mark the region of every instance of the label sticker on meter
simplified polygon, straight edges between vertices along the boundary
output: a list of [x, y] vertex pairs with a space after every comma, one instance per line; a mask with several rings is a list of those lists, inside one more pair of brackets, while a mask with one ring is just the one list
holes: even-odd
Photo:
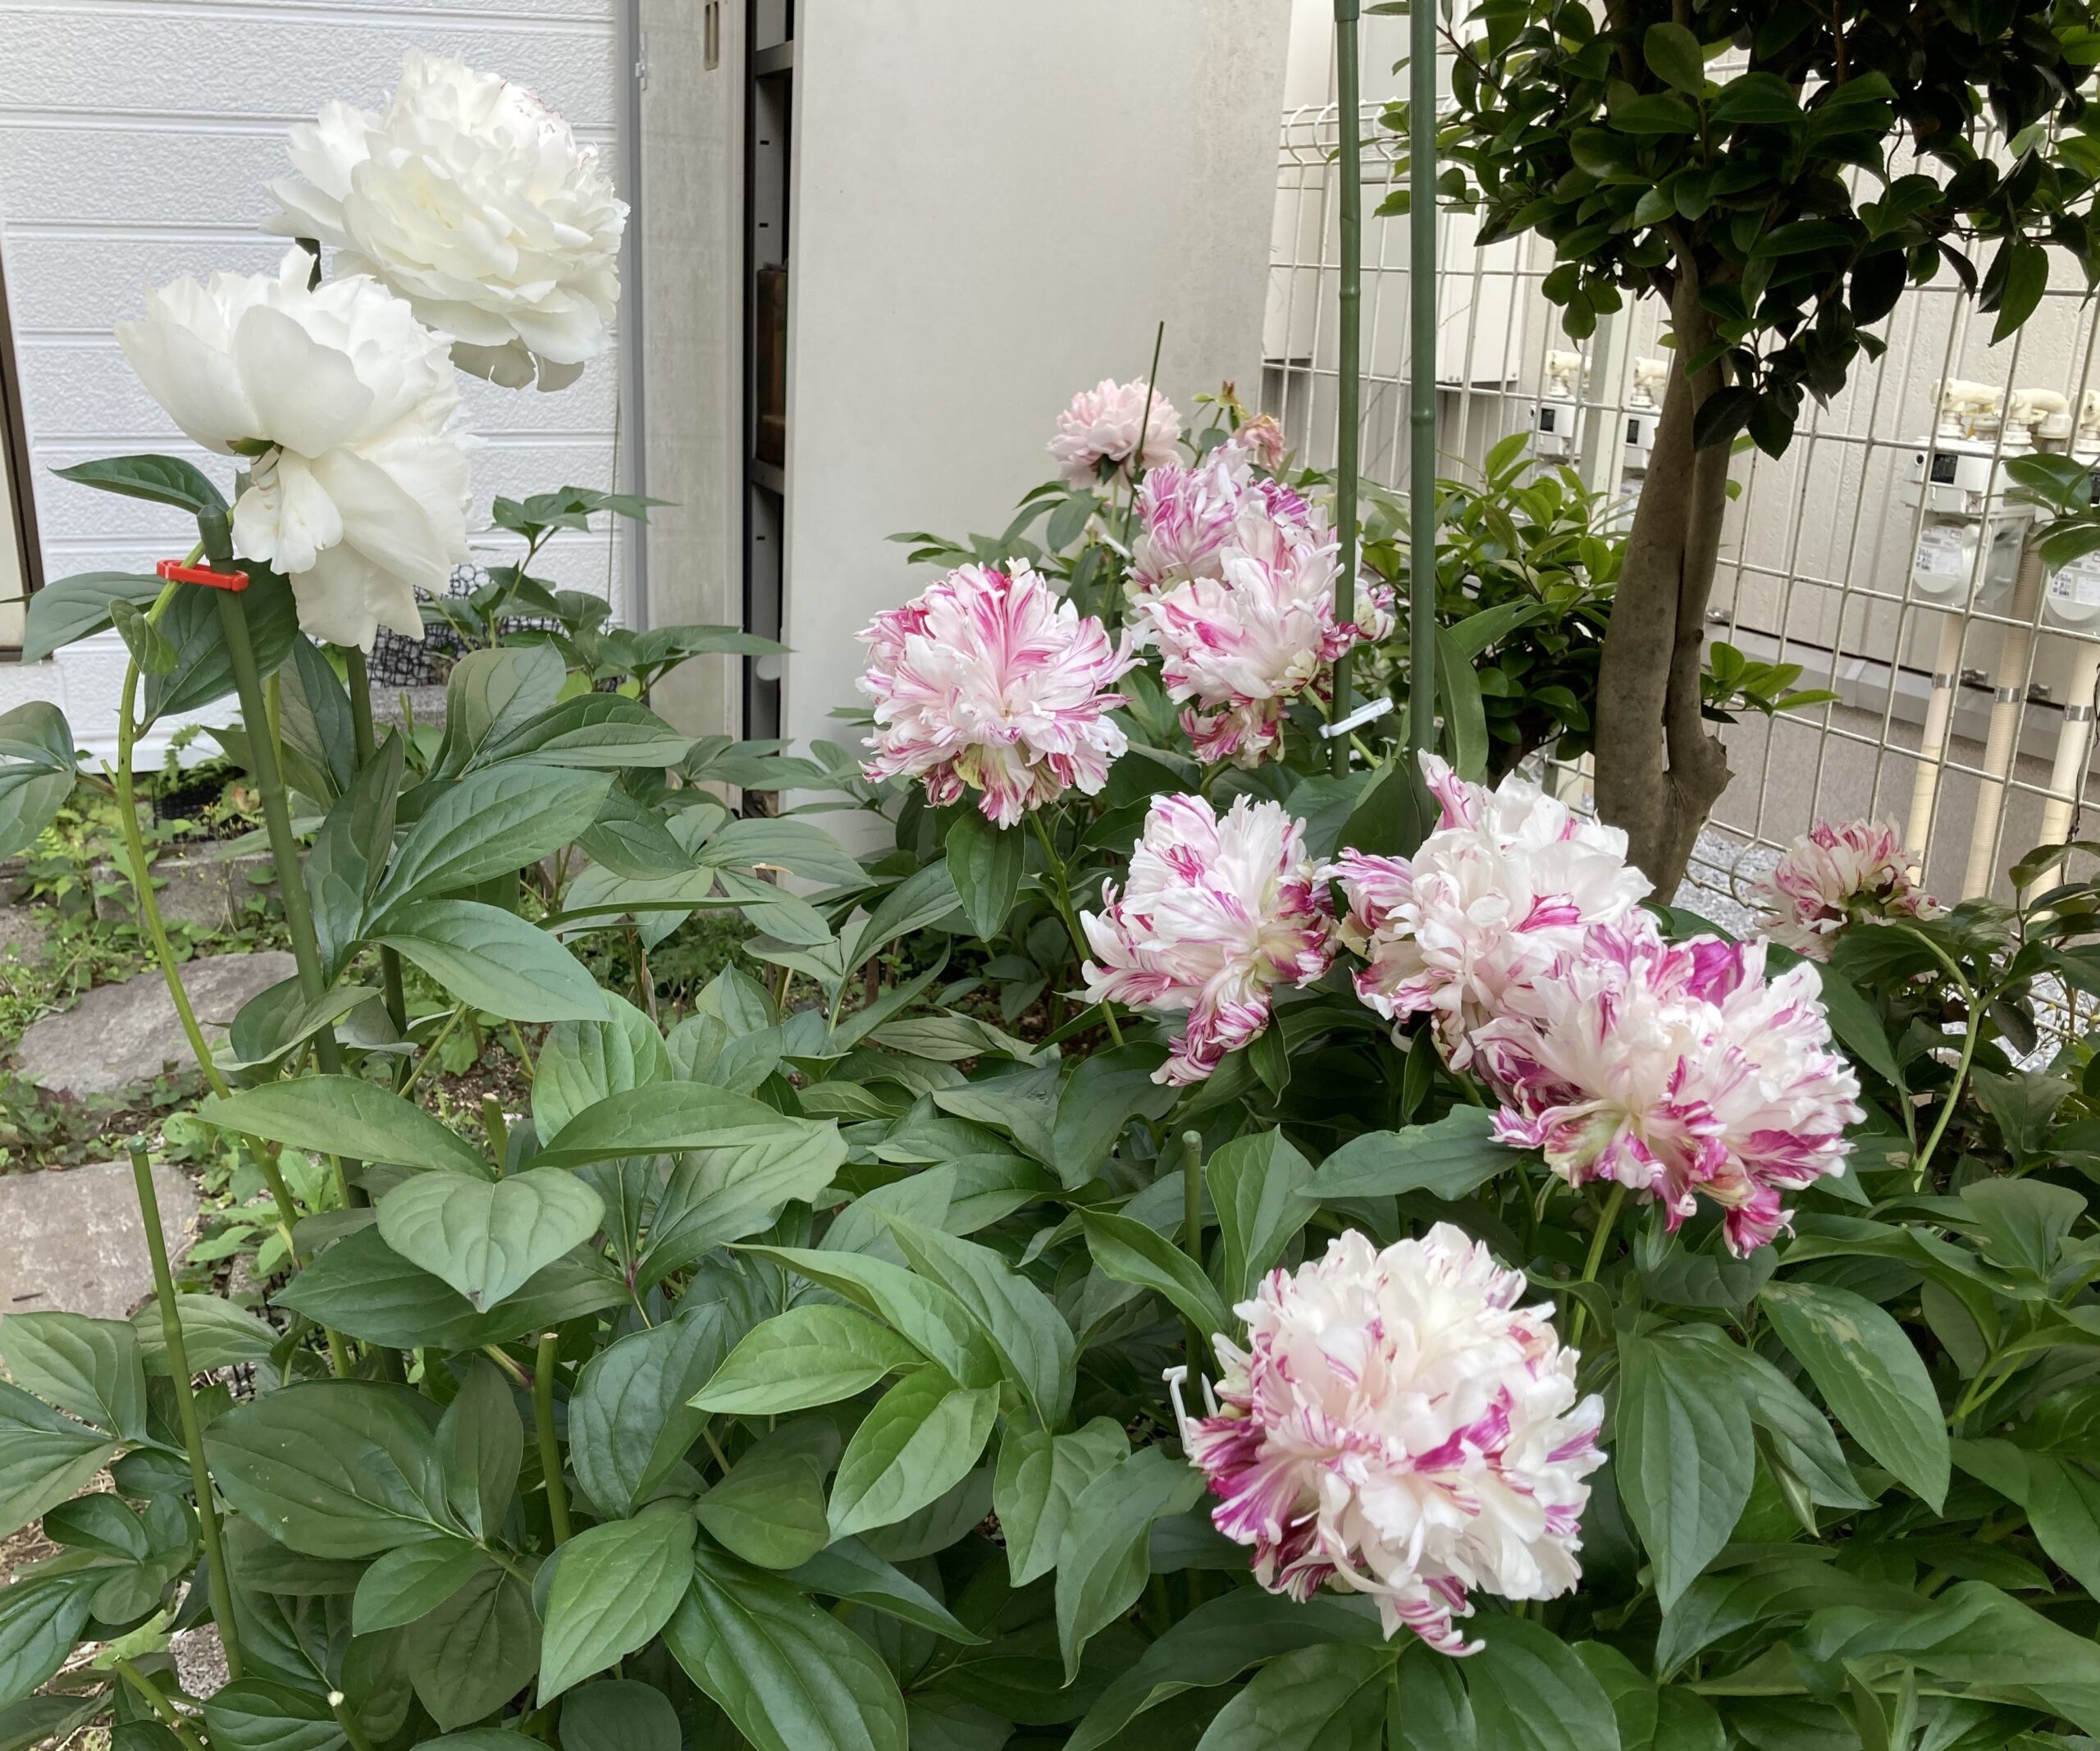
[[2070, 603], [2080, 607], [2100, 606], [2100, 555], [2089, 555], [2068, 564], [2049, 577], [2048, 595], [2060, 603]]
[[1920, 530], [1914, 563], [1915, 571], [1929, 575], [1960, 578], [1969, 569], [1960, 529], [1942, 525], [1929, 525]]

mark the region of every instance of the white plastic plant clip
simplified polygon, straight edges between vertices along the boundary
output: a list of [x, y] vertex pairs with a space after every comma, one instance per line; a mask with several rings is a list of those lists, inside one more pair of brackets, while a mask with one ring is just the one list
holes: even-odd
[[[1177, 1427], [1185, 1454], [1192, 1449], [1191, 1426], [1183, 1401], [1183, 1388], [1188, 1379], [1189, 1369], [1185, 1363], [1164, 1369], [1162, 1377], [1168, 1387]], [[1198, 1383], [1202, 1388], [1207, 1415], [1213, 1417], [1218, 1415], [1217, 1403], [1209, 1382], [1199, 1376]]]
[[1367, 702], [1340, 720], [1319, 725], [1319, 735], [1331, 740], [1345, 734], [1387, 714], [1395, 709], [1390, 697], [1382, 697]]

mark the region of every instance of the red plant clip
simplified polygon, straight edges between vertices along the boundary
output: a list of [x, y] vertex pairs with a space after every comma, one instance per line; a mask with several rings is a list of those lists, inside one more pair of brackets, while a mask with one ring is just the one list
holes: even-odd
[[157, 574], [162, 579], [187, 583], [235, 592], [243, 592], [249, 587], [249, 575], [244, 570], [219, 571], [208, 567], [192, 565], [174, 560], [162, 560], [157, 563]]

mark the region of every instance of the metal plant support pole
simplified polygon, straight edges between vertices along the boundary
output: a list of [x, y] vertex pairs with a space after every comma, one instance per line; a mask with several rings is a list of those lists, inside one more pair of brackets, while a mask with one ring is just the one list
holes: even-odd
[[[1358, 528], [1361, 359], [1362, 204], [1359, 77], [1359, 0], [1335, 0], [1340, 189], [1336, 520], [1340, 541], [1336, 598], [1336, 619], [1346, 624], [1355, 619]], [[1336, 725], [1346, 719], [1351, 708], [1352, 653], [1345, 651], [1335, 661], [1331, 712]], [[1331, 769], [1337, 776], [1347, 771], [1349, 761], [1349, 737], [1337, 734], [1330, 743]]]
[[[1436, 480], [1437, 461], [1437, 349], [1438, 304], [1436, 187], [1436, 0], [1416, 0], [1410, 13], [1409, 106], [1410, 235], [1410, 587], [1408, 613], [1411, 674], [1408, 744], [1413, 752], [1437, 746], [1436, 673], [1437, 656]], [[1344, 137], [1354, 134], [1354, 102]]]

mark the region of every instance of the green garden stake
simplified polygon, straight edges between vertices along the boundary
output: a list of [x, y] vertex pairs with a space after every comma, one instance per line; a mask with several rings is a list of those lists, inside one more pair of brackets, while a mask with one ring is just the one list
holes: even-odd
[[[1201, 1136], [1192, 1129], [1183, 1133], [1184, 1216], [1183, 1249], [1200, 1271], [1203, 1268], [1202, 1211], [1203, 1182]], [[1204, 1336], [1194, 1321], [1184, 1322], [1186, 1356], [1192, 1388], [1198, 1385], [1202, 1378], [1205, 1346]]]
[[[1335, 619], [1345, 624], [1355, 619], [1358, 568], [1361, 368], [1362, 195], [1358, 30], [1359, 0], [1335, 0], [1340, 176], [1337, 448], [1335, 517], [1340, 544], [1335, 594]], [[1350, 711], [1353, 653], [1345, 651], [1335, 662], [1331, 721], [1338, 725]], [[1329, 743], [1330, 770], [1338, 777], [1347, 771], [1349, 761], [1349, 737], [1336, 734]]]
[[559, 1342], [559, 1333], [551, 1329], [541, 1334], [536, 1348], [532, 1385], [536, 1442], [545, 1483], [553, 1540], [557, 1547], [568, 1541], [571, 1528], [561, 1451], [554, 1422], [554, 1394]]
[[1410, 14], [1409, 113], [1411, 337], [1410, 341], [1409, 592], [1410, 706], [1408, 743], [1412, 755], [1438, 746], [1436, 479], [1437, 463], [1436, 356], [1438, 309], [1436, 185], [1436, 16], [1431, 0], [1418, 0]]
[[144, 1141], [133, 1137], [127, 1145], [152, 1266], [157, 1299], [181, 1430], [196, 1497], [199, 1523], [208, 1565], [211, 1601], [231, 1679], [240, 1680], [243, 1662], [211, 1478], [191, 1386], [191, 1373], [152, 1173]]

